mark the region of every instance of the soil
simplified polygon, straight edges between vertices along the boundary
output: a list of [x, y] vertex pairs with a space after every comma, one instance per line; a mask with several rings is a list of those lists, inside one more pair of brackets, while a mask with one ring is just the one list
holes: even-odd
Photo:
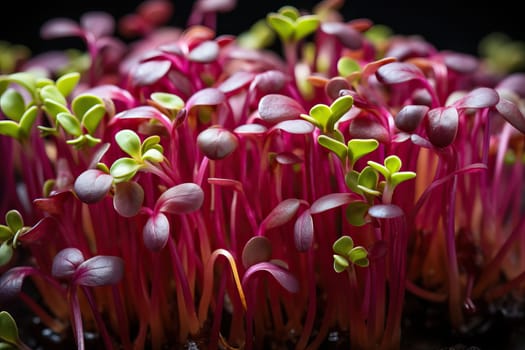
[[[495, 305], [488, 305], [480, 309], [477, 314], [471, 315], [468, 319], [468, 325], [461, 332], [451, 330], [447, 318], [446, 305], [438, 305], [426, 302], [407, 295], [405, 307], [405, 315], [402, 326], [402, 337], [401, 350], [525, 350], [525, 304], [521, 301], [509, 297]], [[43, 325], [24, 305], [14, 303], [2, 309], [10, 312], [17, 321], [21, 338], [34, 350], [46, 350], [75, 349], [75, 343], [69, 330], [65, 336], [54, 333]], [[350, 349], [348, 334], [334, 329], [320, 348], [329, 350]], [[96, 333], [85, 333], [86, 349], [104, 349], [103, 344]], [[189, 342], [182, 349], [205, 350], [204, 346]], [[268, 349], [286, 350], [268, 343]]]

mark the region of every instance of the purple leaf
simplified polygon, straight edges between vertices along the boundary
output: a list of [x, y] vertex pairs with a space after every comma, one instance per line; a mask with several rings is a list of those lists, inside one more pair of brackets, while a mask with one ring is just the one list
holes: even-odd
[[52, 267], [52, 276], [59, 278], [70, 278], [75, 272], [77, 268], [80, 264], [84, 262], [84, 257], [82, 253], [79, 249], [75, 248], [66, 248], [62, 250], [54, 257]]
[[292, 293], [295, 293], [299, 291], [299, 283], [297, 279], [288, 271], [281, 267], [269, 262], [260, 262], [248, 268], [243, 277], [242, 283], [243, 289], [247, 290], [249, 289], [247, 285], [249, 281], [255, 273], [264, 272], [270, 273], [279, 284], [288, 291]]
[[325, 87], [325, 91], [326, 93], [331, 99], [335, 100], [340, 97], [340, 91], [343, 90], [347, 90], [351, 88], [350, 84], [349, 83], [346, 78], [340, 77], [335, 77], [331, 79], [330, 79], [326, 85]]
[[115, 184], [115, 193], [113, 199], [113, 205], [115, 209], [121, 216], [126, 217], [133, 217], [138, 213], [142, 206], [144, 198], [144, 192], [141, 186], [137, 183], [133, 181], [128, 181]]
[[97, 38], [100, 38], [105, 36], [109, 36], [113, 34], [115, 27], [115, 19], [108, 13], [101, 11], [91, 11], [91, 12], [84, 13], [80, 19], [80, 23], [82, 27], [86, 31], [88, 31], [92, 34]]
[[118, 105], [119, 103], [126, 109], [132, 108], [135, 104], [135, 99], [129, 91], [119, 87], [115, 85], [107, 84], [103, 84], [91, 88], [83, 92], [88, 94], [92, 94], [99, 97], [104, 100], [107, 99], [111, 100]]
[[289, 80], [288, 76], [287, 76], [282, 72], [278, 70], [270, 70], [257, 74], [250, 87], [250, 89], [256, 89], [263, 94], [270, 94], [279, 92], [285, 85]]
[[396, 84], [405, 82], [413, 80], [420, 80], [425, 78], [422, 72], [418, 67], [413, 64], [402, 62], [393, 62], [382, 66], [377, 70], [376, 75], [377, 79], [381, 82], [385, 84]]
[[79, 175], [75, 181], [74, 186], [74, 191], [81, 201], [89, 204], [99, 202], [109, 191], [113, 182], [113, 177], [110, 175], [97, 169], [88, 169]]
[[345, 205], [349, 203], [353, 200], [353, 195], [350, 193], [332, 193], [323, 196], [314, 201], [311, 206], [310, 211], [312, 214], [316, 214], [320, 213]]
[[166, 244], [168, 240], [170, 232], [170, 225], [167, 217], [162, 213], [158, 213], [155, 215], [150, 217], [146, 223], [143, 229], [143, 238], [145, 246], [150, 250], [156, 252], [160, 251]]
[[380, 204], [372, 206], [368, 209], [368, 214], [372, 217], [379, 219], [392, 219], [400, 217], [404, 215], [403, 210], [399, 207], [395, 205], [391, 204]]
[[445, 147], [451, 144], [455, 139], [458, 130], [459, 116], [455, 107], [441, 107], [430, 110], [427, 114], [428, 118], [427, 119], [426, 131], [429, 139], [434, 146], [439, 147]]
[[352, 138], [361, 139], [374, 139], [382, 143], [388, 144], [390, 141], [390, 136], [389, 132], [385, 127], [375, 120], [370, 117], [362, 116], [364, 117], [357, 117], [352, 120], [349, 126], [349, 133]]
[[525, 133], [525, 117], [522, 113], [517, 105], [509, 100], [502, 97], [501, 96], [499, 101], [495, 108], [502, 115], [504, 119], [522, 133]]
[[252, 123], [253, 124], [244, 124], [239, 126], [234, 129], [234, 132], [239, 135], [249, 135], [253, 136], [260, 135], [264, 135], [267, 131], [268, 129], [264, 125]]
[[194, 183], [184, 183], [172, 187], [163, 193], [158, 199], [155, 207], [157, 212], [161, 211], [176, 214], [182, 214], [192, 212], [200, 208], [204, 199], [204, 193], [201, 188], [201, 187]]
[[247, 268], [258, 263], [262, 262], [266, 262], [270, 260], [272, 255], [272, 247], [271, 243], [269, 239], [263, 236], [254, 236], [247, 241], [243, 249], [242, 254], [242, 262], [244, 267]]
[[321, 25], [321, 30], [326, 33], [337, 37], [342, 44], [349, 49], [356, 50], [361, 48], [363, 44], [363, 35], [358, 31], [352, 27], [346, 24], [339, 22], [326, 22]]
[[234, 9], [237, 2], [236, 0], [200, 0], [195, 4], [195, 9], [204, 12], [228, 12]]
[[244, 88], [254, 80], [254, 74], [250, 72], [240, 71], [236, 71], [219, 85], [218, 89], [228, 95], [232, 95]]
[[120, 120], [134, 120], [138, 121], [154, 119], [158, 120], [162, 124], [169, 130], [171, 129], [171, 121], [166, 115], [162, 113], [157, 109], [151, 106], [140, 106], [138, 107], [132, 108], [121, 112], [114, 116], [110, 121], [110, 126], [112, 123], [116, 123]]
[[237, 149], [238, 145], [238, 139], [233, 133], [219, 126], [212, 126], [202, 131], [197, 138], [197, 145], [204, 155], [213, 160], [217, 160], [224, 159]]
[[192, 49], [188, 56], [188, 58], [190, 61], [202, 63], [210, 63], [216, 60], [219, 54], [219, 46], [216, 42], [212, 40], [208, 40], [201, 43], [199, 45]]
[[40, 30], [40, 34], [43, 39], [52, 39], [66, 37], [83, 37], [84, 33], [83, 29], [74, 21], [70, 19], [64, 18], [56, 18], [48, 21], [44, 23]]
[[410, 133], [416, 130], [422, 120], [429, 110], [429, 107], [424, 105], [406, 105], [399, 111], [394, 120], [396, 127], [400, 130]]
[[199, 106], [214, 106], [218, 105], [222, 103], [226, 100], [226, 96], [221, 90], [214, 88], [205, 88], [193, 94], [188, 100], [186, 104], [188, 110], [190, 110], [194, 107]]
[[496, 90], [501, 91], [510, 91], [516, 94], [521, 98], [525, 98], [525, 73], [514, 73], [509, 75], [497, 84]]
[[31, 244], [40, 241], [45, 237], [48, 237], [55, 232], [57, 223], [55, 219], [50, 216], [46, 216], [40, 220], [33, 226], [28, 230], [24, 232], [18, 236], [18, 241], [19, 241], [25, 244]]
[[280, 152], [282, 153], [278, 153], [275, 157], [276, 162], [283, 165], [298, 164], [303, 162], [303, 159], [295, 154], [291, 152]]
[[473, 90], [468, 93], [452, 104], [456, 109], [473, 108], [485, 108], [494, 106], [498, 103], [499, 99], [498, 93], [494, 90], [490, 88], [485, 87], [481, 87]]
[[462, 53], [450, 52], [443, 53], [443, 58], [446, 66], [451, 69], [458, 72], [463, 74], [467, 74], [475, 72], [479, 65], [479, 60], [474, 56]]
[[45, 213], [52, 215], [59, 215], [63, 214], [64, 207], [68, 201], [74, 198], [72, 191], [68, 190], [62, 190], [64, 191], [53, 192], [49, 197], [37, 198], [33, 201], [34, 206]]
[[409, 58], [416, 57], [427, 57], [435, 53], [436, 49], [432, 45], [425, 41], [418, 38], [412, 39], [414, 38], [405, 38], [397, 41], [393, 41], [388, 50], [384, 56], [387, 57], [393, 57], [400, 61], [403, 61]]
[[313, 243], [314, 235], [314, 230], [313, 219], [309, 210], [306, 210], [299, 216], [295, 223], [294, 228], [294, 239], [295, 245], [298, 251], [304, 252], [311, 248]]
[[293, 198], [289, 198], [281, 202], [269, 213], [260, 225], [263, 230], [268, 230], [282, 225], [288, 222], [297, 212], [301, 203], [301, 200]]
[[287, 96], [278, 94], [270, 94], [265, 96], [259, 101], [258, 110], [259, 114], [262, 119], [272, 124], [275, 124], [280, 122], [299, 118], [300, 114], [305, 113], [303, 106], [293, 99]]
[[79, 285], [91, 287], [111, 285], [118, 283], [122, 279], [124, 271], [124, 263], [121, 258], [114, 256], [108, 256], [98, 255], [100, 256], [95, 256], [85, 261], [79, 265], [74, 275], [73, 282]]
[[0, 300], [3, 301], [9, 300], [15, 298], [20, 292], [22, 288], [23, 282], [25, 278], [33, 273], [35, 269], [21, 266], [12, 268], [2, 274], [0, 278]]
[[279, 129], [287, 132], [293, 134], [308, 134], [314, 132], [314, 127], [311, 123], [301, 119], [302, 120], [287, 120], [280, 122], [274, 126], [275, 129]]
[[153, 84], [159, 80], [167, 74], [171, 67], [171, 62], [167, 60], [149, 60], [151, 61], [142, 62], [137, 65], [132, 73], [133, 83], [140, 86], [144, 86]]

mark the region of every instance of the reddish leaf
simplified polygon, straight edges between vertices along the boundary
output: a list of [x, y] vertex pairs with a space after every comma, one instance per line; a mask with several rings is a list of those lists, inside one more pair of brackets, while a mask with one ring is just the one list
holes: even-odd
[[33, 204], [39, 209], [48, 214], [53, 215], [58, 215], [63, 214], [64, 207], [68, 201], [74, 198], [70, 190], [63, 190], [65, 191], [53, 192], [49, 197], [43, 198], [38, 198], [33, 201]]
[[247, 86], [252, 82], [254, 78], [254, 74], [250, 72], [240, 71], [236, 71], [219, 85], [218, 89], [226, 94], [231, 95], [236, 93], [241, 90]]
[[192, 49], [188, 56], [188, 58], [190, 61], [202, 63], [210, 63], [216, 60], [219, 54], [219, 46], [214, 40], [208, 40], [210, 41], [205, 41], [199, 44], [199, 45]]
[[309, 122], [305, 120], [299, 119], [301, 120], [287, 120], [280, 122], [274, 126], [275, 129], [279, 129], [287, 132], [291, 134], [308, 134], [314, 132], [314, 125]]
[[414, 80], [424, 79], [424, 76], [422, 72], [418, 67], [413, 64], [402, 62], [393, 62], [380, 66], [376, 72], [377, 79], [381, 82], [385, 84], [396, 84]]
[[310, 207], [310, 211], [312, 214], [316, 214], [320, 213], [345, 205], [349, 203], [353, 200], [353, 195], [350, 193], [332, 193], [323, 196], [314, 201]]
[[289, 80], [288, 76], [282, 72], [278, 70], [267, 70], [267, 71], [257, 74], [250, 87], [250, 89], [256, 89], [263, 94], [270, 94], [279, 92], [285, 85]]
[[36, 271], [32, 268], [26, 267], [21, 266], [12, 268], [2, 274], [0, 278], [0, 301], [5, 301], [10, 300], [14, 298], [19, 294], [22, 289], [23, 282], [26, 277], [31, 275]]
[[343, 90], [347, 90], [351, 87], [349, 83], [345, 78], [341, 77], [335, 77], [331, 79], [330, 79], [326, 85], [325, 86], [325, 91], [328, 96], [332, 99], [335, 100], [340, 97], [340, 91]]
[[69, 278], [73, 276], [78, 266], [84, 261], [84, 257], [82, 253], [79, 249], [75, 248], [66, 248], [62, 250], [54, 257], [52, 267], [52, 276], [59, 278]]
[[265, 272], [270, 273], [279, 284], [288, 291], [292, 293], [295, 293], [299, 291], [299, 283], [295, 277], [291, 273], [285, 269], [272, 263], [268, 262], [261, 262], [251, 266], [249, 269], [248, 269], [243, 277], [242, 284], [244, 289], [247, 290], [249, 289], [247, 285], [253, 276], [254, 278], [255, 273]]
[[56, 18], [48, 21], [43, 24], [41, 28], [40, 34], [42, 38], [47, 39], [52, 39], [66, 37], [80, 37], [84, 35], [83, 29], [74, 21], [70, 19], [64, 18]]
[[525, 98], [525, 73], [512, 73], [506, 77], [501, 81], [497, 84], [496, 89], [498, 91], [510, 91], [516, 94], [521, 98]]
[[415, 131], [418, 126], [428, 111], [430, 107], [423, 105], [406, 105], [401, 109], [395, 117], [394, 121], [397, 128], [401, 130], [409, 133]]
[[194, 183], [184, 183], [172, 187], [163, 193], [158, 199], [155, 207], [157, 212], [160, 211], [175, 214], [182, 214], [192, 212], [200, 208], [204, 199], [204, 194], [200, 186]]
[[57, 222], [54, 218], [50, 216], [46, 216], [40, 220], [33, 226], [29, 230], [18, 236], [18, 241], [19, 241], [25, 244], [31, 244], [40, 241], [45, 237], [48, 237], [55, 232]]
[[137, 183], [133, 181], [128, 181], [115, 184], [115, 193], [113, 199], [113, 205], [116, 211], [122, 216], [126, 217], [130, 217], [134, 216], [138, 213], [142, 206], [144, 199], [144, 192], [141, 186]]
[[362, 116], [364, 117], [357, 117], [352, 120], [349, 127], [349, 133], [352, 138], [359, 139], [374, 139], [382, 143], [390, 143], [390, 135], [388, 130], [382, 125], [371, 117]]
[[479, 66], [479, 60], [474, 56], [462, 53], [450, 52], [444, 52], [443, 56], [445, 64], [448, 68], [463, 74], [474, 73]]
[[295, 223], [294, 228], [294, 240], [296, 248], [299, 252], [304, 252], [311, 248], [314, 238], [314, 228], [313, 219], [311, 215], [310, 211], [306, 210], [299, 216]]
[[468, 93], [452, 104], [456, 109], [473, 108], [485, 108], [494, 106], [498, 103], [499, 99], [498, 93], [494, 90], [490, 88], [485, 87], [481, 87], [473, 90]]
[[333, 35], [338, 38], [341, 43], [346, 47], [353, 50], [356, 50], [361, 48], [363, 44], [363, 35], [358, 31], [352, 27], [346, 24], [339, 22], [326, 22], [321, 25], [321, 30], [326, 33]]
[[84, 13], [80, 19], [81, 27], [93, 34], [96, 38], [100, 38], [105, 36], [109, 36], [113, 34], [115, 27], [115, 18], [108, 13], [101, 11], [91, 11]]
[[242, 252], [242, 262], [244, 267], [247, 268], [258, 263], [262, 262], [266, 262], [270, 260], [272, 255], [272, 248], [271, 243], [269, 239], [263, 236], [254, 236], [246, 242]]
[[445, 147], [451, 144], [455, 139], [458, 130], [459, 118], [456, 108], [452, 107], [441, 107], [430, 110], [427, 115], [428, 116], [427, 120], [426, 131], [429, 139], [434, 146], [439, 147]]
[[110, 285], [116, 284], [122, 279], [124, 271], [124, 263], [121, 258], [114, 256], [106, 256], [98, 255], [87, 260], [80, 264], [75, 272], [73, 279], [74, 283], [84, 286], [92, 287]]
[[109, 191], [113, 182], [113, 177], [110, 175], [97, 169], [88, 169], [78, 176], [74, 184], [74, 190], [79, 199], [84, 202], [89, 204], [99, 202]]
[[219, 126], [212, 126], [202, 131], [197, 138], [197, 144], [200, 150], [209, 158], [215, 160], [224, 159], [237, 149], [238, 145], [238, 139], [233, 133]]
[[218, 105], [222, 103], [226, 100], [226, 96], [221, 90], [214, 88], [205, 88], [193, 94], [188, 100], [186, 104], [188, 110], [190, 110], [194, 107], [199, 106], [214, 106]]
[[153, 84], [159, 80], [167, 74], [171, 67], [171, 62], [167, 60], [149, 60], [151, 61], [142, 62], [138, 64], [132, 74], [134, 84], [141, 86], [144, 86]]
[[404, 215], [403, 210], [399, 207], [395, 205], [391, 204], [380, 204], [369, 207], [368, 214], [372, 217], [379, 219], [392, 219], [400, 217]]
[[83, 92], [88, 94], [92, 94], [99, 97], [104, 100], [106, 99], [112, 101], [118, 105], [119, 103], [127, 109], [132, 108], [135, 104], [135, 99], [129, 91], [114, 85], [107, 84], [103, 84], [91, 88]]
[[303, 106], [293, 99], [287, 96], [278, 94], [270, 94], [263, 97], [259, 102], [258, 109], [260, 115], [262, 119], [270, 123], [275, 124], [280, 122], [299, 118], [300, 114], [305, 113]]
[[301, 203], [300, 199], [290, 198], [281, 202], [269, 213], [260, 225], [263, 230], [267, 230], [283, 225], [289, 221], [297, 212]]
[[508, 122], [518, 130], [525, 135], [525, 117], [522, 113], [517, 105], [509, 100], [501, 97], [497, 105], [496, 104], [496, 109], [503, 117]]
[[234, 132], [239, 135], [264, 135], [267, 131], [268, 130], [264, 125], [258, 124], [252, 123], [254, 124], [244, 124], [239, 126], [234, 129]]
[[163, 213], [159, 213], [155, 215], [150, 217], [146, 223], [143, 229], [143, 238], [145, 246], [150, 250], [156, 252], [160, 251], [166, 244], [169, 238], [170, 230], [170, 225], [168, 219]]

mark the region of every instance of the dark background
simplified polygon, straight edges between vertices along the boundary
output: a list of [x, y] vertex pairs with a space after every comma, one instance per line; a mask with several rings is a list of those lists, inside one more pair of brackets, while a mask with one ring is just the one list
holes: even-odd
[[[478, 44], [483, 37], [492, 32], [504, 32], [515, 40], [525, 40], [525, 13], [517, 8], [513, 0], [502, 0], [494, 1], [489, 5], [478, 1], [475, 5], [459, 0], [426, 1], [402, 0], [363, 0], [355, 1], [347, 0], [343, 6], [342, 13], [345, 19], [367, 18], [378, 24], [385, 24], [399, 34], [419, 34], [440, 49], [447, 49], [474, 54], [478, 54]], [[35, 53], [58, 47], [59, 43], [55, 40], [45, 41], [39, 37], [39, 29], [45, 20], [55, 17], [67, 17], [77, 20], [84, 11], [103, 10], [119, 18], [125, 14], [133, 11], [141, 1], [135, 0], [118, 1], [114, 0], [74, 0], [66, 1], [50, 0], [44, 1], [38, 0], [30, 1], [9, 1], [9, 10], [6, 3], [0, 17], [0, 40], [26, 45]], [[277, 11], [282, 5], [290, 5], [310, 11], [319, 1], [308, 0], [304, 1], [282, 0], [238, 0], [236, 10], [231, 13], [221, 14], [218, 23], [219, 34], [236, 34], [247, 29], [257, 20], [265, 17], [268, 12]], [[175, 13], [171, 24], [181, 27], [185, 26], [193, 1], [183, 0], [172, 0], [175, 6]]]

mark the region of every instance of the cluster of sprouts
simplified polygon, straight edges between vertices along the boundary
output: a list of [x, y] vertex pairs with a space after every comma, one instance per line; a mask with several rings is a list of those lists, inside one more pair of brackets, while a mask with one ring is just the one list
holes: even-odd
[[[3, 310], [16, 299], [61, 339], [73, 338], [78, 350], [86, 349], [85, 333], [95, 333], [104, 349], [157, 349], [195, 346], [210, 349], [319, 348], [333, 330], [347, 335], [351, 349], [401, 349], [405, 299], [410, 296], [446, 307], [451, 329], [461, 330], [487, 313], [487, 306], [511, 294], [522, 298], [525, 275], [524, 157], [525, 137], [525, 74], [490, 71], [483, 59], [463, 53], [439, 50], [420, 37], [394, 35], [367, 19], [344, 20], [338, 12], [339, 1], [324, 1], [310, 12], [285, 5], [239, 36], [215, 34], [216, 15], [233, 8], [234, 1], [197, 1], [185, 29], [168, 26], [173, 6], [164, 0], [148, 0], [117, 23], [122, 33], [135, 36], [132, 42], [124, 42], [115, 34], [116, 20], [104, 12], [88, 12], [77, 21], [58, 17], [42, 25], [42, 38], [75, 37], [83, 41], [86, 51], [54, 51], [28, 58], [12, 45], [10, 64], [0, 65], [0, 143], [3, 170], [0, 176], [0, 304]], [[6, 347], [31, 348], [38, 339], [23, 331], [9, 312], [0, 312], [0, 339]], [[267, 49], [272, 37], [280, 40], [282, 52]]]

